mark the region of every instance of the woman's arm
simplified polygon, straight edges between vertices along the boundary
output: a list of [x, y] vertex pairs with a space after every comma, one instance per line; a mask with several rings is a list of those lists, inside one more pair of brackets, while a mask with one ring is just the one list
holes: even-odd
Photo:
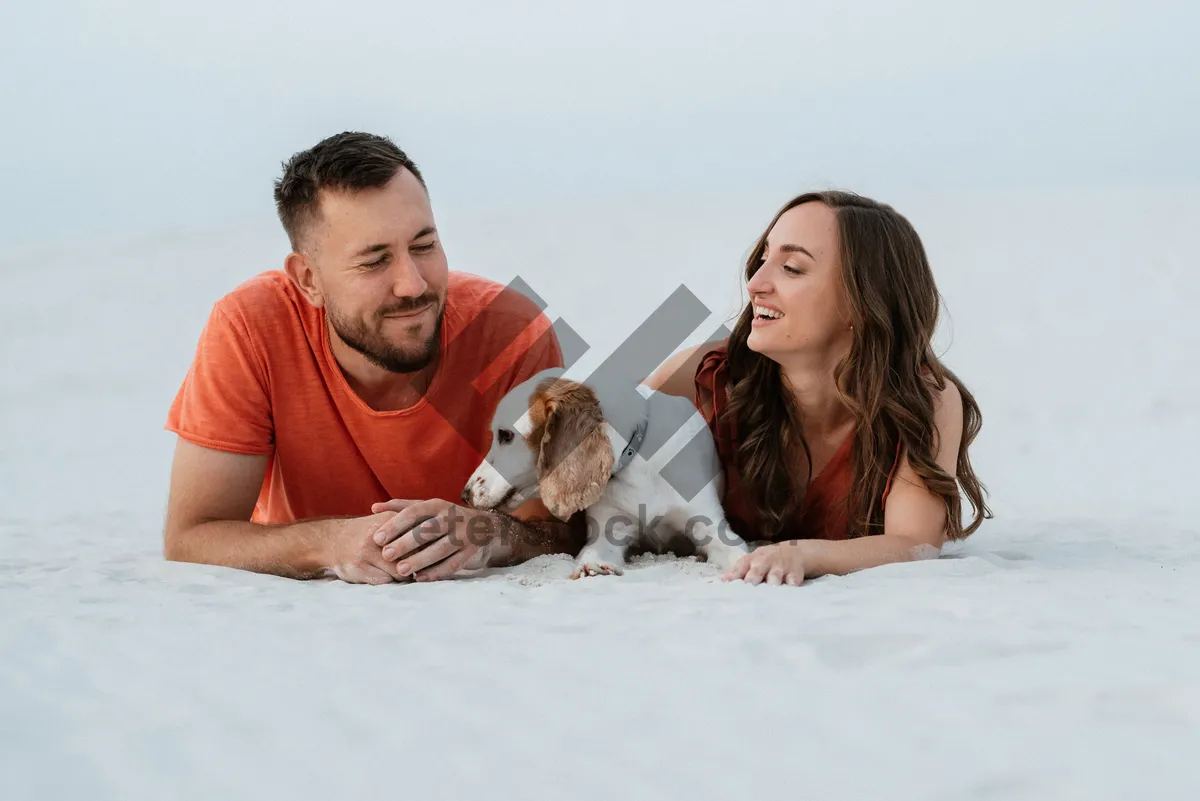
[[[797, 584], [806, 579], [828, 574], [841, 575], [886, 564], [937, 557], [944, 543], [946, 527], [946, 508], [941, 498], [929, 491], [903, 453], [885, 505], [884, 534], [841, 541], [819, 540], [795, 540], [761, 547], [739, 561], [727, 575], [727, 579], [742, 578], [751, 584], [760, 582]], [[951, 476], [955, 475], [963, 422], [963, 410], [960, 393], [954, 384], [948, 382], [935, 401], [936, 463]]]
[[721, 339], [682, 349], [670, 357], [642, 382], [647, 387], [661, 392], [686, 398], [696, 404], [695, 376], [700, 363], [707, 354], [724, 343]]

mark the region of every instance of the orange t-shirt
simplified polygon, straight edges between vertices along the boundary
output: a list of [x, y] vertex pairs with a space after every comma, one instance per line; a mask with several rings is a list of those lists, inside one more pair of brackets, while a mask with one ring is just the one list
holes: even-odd
[[369, 515], [371, 504], [395, 498], [459, 500], [464, 483], [489, 449], [491, 416], [505, 392], [541, 370], [563, 365], [562, 352], [549, 322], [530, 299], [495, 282], [466, 273], [450, 272], [441, 340], [441, 360], [426, 395], [410, 409], [375, 412], [352, 391], [330, 349], [324, 311], [309, 304], [285, 273], [276, 269], [250, 279], [216, 302], [201, 336], [193, 362], [169, 411], [165, 428], [194, 444], [229, 452], [271, 456], [252, 520], [261, 523], [284, 523], [316, 517]]

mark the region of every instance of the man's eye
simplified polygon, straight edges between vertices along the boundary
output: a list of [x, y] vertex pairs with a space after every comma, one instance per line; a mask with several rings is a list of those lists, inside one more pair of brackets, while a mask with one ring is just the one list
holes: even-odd
[[514, 435], [511, 430], [501, 429], [497, 433], [498, 441], [502, 444], [506, 444], [510, 442], [514, 439]]
[[367, 268], [374, 268], [383, 266], [390, 260], [390, 254], [385, 254], [375, 261], [362, 265]]
[[412, 246], [412, 250], [419, 253], [428, 253], [433, 251], [436, 246], [436, 240], [425, 244]]

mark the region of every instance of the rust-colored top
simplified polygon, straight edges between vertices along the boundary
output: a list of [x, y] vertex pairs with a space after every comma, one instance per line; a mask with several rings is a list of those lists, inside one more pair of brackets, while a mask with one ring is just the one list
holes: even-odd
[[[734, 419], [727, 412], [728, 361], [725, 344], [703, 357], [695, 376], [695, 388], [700, 410], [715, 438], [721, 462], [724, 481], [723, 505], [727, 519], [734, 531], [748, 540], [772, 539], [776, 540], [811, 539], [841, 540], [849, 537], [847, 500], [852, 484], [851, 450], [854, 434], [849, 435], [830, 460], [810, 483], [802, 503], [787, 520], [778, 536], [770, 537], [759, 531], [757, 512], [741, 484], [736, 464], [737, 442]], [[899, 460], [899, 448], [881, 502], [885, 501]]]

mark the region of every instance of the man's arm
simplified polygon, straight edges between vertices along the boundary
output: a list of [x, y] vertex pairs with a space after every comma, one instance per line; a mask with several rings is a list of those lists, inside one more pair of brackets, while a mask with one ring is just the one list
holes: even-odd
[[529, 500], [511, 514], [460, 506], [437, 498], [420, 501], [399, 499], [373, 504], [372, 511], [390, 510], [396, 516], [374, 534], [374, 540], [382, 549], [383, 558], [396, 561], [396, 575], [423, 581], [447, 579], [463, 570], [472, 571], [487, 567], [509, 567], [540, 555], [560, 553], [576, 556], [585, 544], [587, 531], [586, 517], [581, 511], [566, 522], [554, 518], [541, 501]]
[[167, 560], [210, 564], [299, 579], [320, 577], [330, 568], [346, 580], [386, 583], [396, 577], [375, 547], [374, 559], [368, 546], [363, 553], [347, 551], [359, 540], [369, 543], [371, 534], [390, 517], [390, 513], [363, 518], [324, 518], [283, 525], [265, 525], [249, 522], [265, 475], [268, 456], [230, 453], [202, 447], [181, 438], [177, 442], [172, 468], [164, 535], [164, 555]]

